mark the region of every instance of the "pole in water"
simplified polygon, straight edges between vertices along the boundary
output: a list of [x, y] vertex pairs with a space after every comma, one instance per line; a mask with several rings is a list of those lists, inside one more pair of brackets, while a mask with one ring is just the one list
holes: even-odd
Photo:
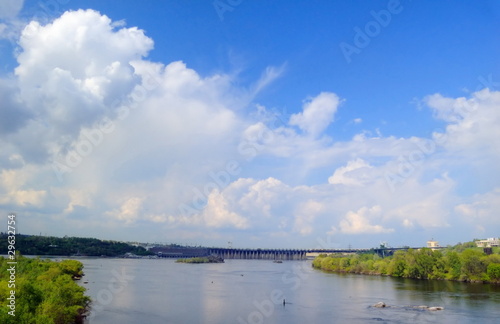
[[285, 306], [286, 302], [285, 303], [285, 299], [283, 299], [283, 306]]

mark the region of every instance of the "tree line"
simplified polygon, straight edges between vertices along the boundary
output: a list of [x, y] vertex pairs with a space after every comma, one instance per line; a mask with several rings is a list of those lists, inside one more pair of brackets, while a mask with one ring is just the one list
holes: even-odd
[[[13, 261], [0, 256], [0, 323], [9, 324], [60, 324], [81, 323], [83, 314], [90, 303], [90, 298], [84, 295], [85, 289], [77, 284], [73, 279], [82, 275], [82, 263], [75, 260], [65, 260], [58, 262], [36, 258], [28, 258], [17, 255], [16, 260], [16, 266], [14, 288], [11, 273], [7, 270], [13, 266], [7, 262]], [[9, 299], [15, 296], [15, 309]]]
[[313, 267], [327, 271], [390, 276], [419, 279], [432, 279], [500, 283], [500, 256], [499, 252], [487, 255], [479, 248], [473, 248], [470, 242], [441, 250], [435, 250], [424, 248], [418, 250], [410, 249], [405, 251], [399, 250], [391, 256], [383, 258], [374, 253], [349, 255], [332, 254], [328, 255], [324, 254], [320, 255], [313, 260]]
[[[75, 255], [90, 256], [105, 256], [112, 257], [124, 255], [126, 253], [132, 253], [138, 255], [149, 255], [153, 253], [141, 247], [134, 246], [121, 242], [100, 240], [95, 238], [61, 237], [27, 235], [17, 234], [16, 237], [16, 250], [20, 251], [23, 255], [48, 255], [71, 256]], [[7, 233], [0, 233], [0, 254], [7, 254], [8, 248]]]

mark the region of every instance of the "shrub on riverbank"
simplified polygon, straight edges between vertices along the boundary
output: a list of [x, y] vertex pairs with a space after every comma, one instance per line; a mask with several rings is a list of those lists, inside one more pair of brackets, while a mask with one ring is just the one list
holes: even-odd
[[425, 248], [418, 250], [396, 251], [393, 256], [382, 258], [376, 254], [358, 254], [346, 256], [333, 254], [329, 255], [323, 254], [315, 258], [313, 262], [313, 268], [336, 272], [343, 272], [364, 274], [385, 275], [408, 278], [423, 279], [438, 279], [468, 281], [476, 281], [496, 283], [500, 283], [500, 254], [487, 255], [475, 248], [467, 248], [459, 252], [452, 248], [443, 250], [433, 250]]
[[[85, 289], [77, 284], [73, 279], [81, 276], [83, 265], [77, 260], [65, 260], [58, 262], [47, 260], [26, 258], [17, 255], [15, 267], [15, 278], [10, 276], [13, 271], [8, 271], [13, 265], [7, 263], [12, 260], [0, 257], [0, 323], [33, 324], [62, 324], [75, 323], [90, 301], [89, 297], [84, 295]], [[13, 291], [15, 291], [15, 310], [13, 311], [10, 300]]]

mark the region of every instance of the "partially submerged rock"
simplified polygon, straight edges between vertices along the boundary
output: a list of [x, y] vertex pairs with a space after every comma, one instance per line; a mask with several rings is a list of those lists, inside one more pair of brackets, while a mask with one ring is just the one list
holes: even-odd
[[412, 308], [418, 309], [432, 311], [444, 310], [444, 307], [440, 306], [435, 306], [431, 307], [423, 305], [421, 306], [415, 306]]
[[387, 305], [383, 302], [379, 302], [375, 304], [371, 307], [381, 308], [385, 308], [386, 306]]
[[388, 305], [383, 302], [379, 302], [375, 304], [370, 307], [381, 308], [395, 308], [414, 309], [422, 310], [435, 311], [444, 310], [444, 307], [440, 306], [434, 306], [430, 307], [425, 305], [415, 306], [392, 306]]
[[216, 256], [210, 255], [212, 256], [208, 256], [209, 263], [224, 263], [224, 259], [222, 257]]
[[444, 310], [444, 307], [438, 306], [434, 306], [436, 307], [429, 307], [428, 310], [431, 311]]

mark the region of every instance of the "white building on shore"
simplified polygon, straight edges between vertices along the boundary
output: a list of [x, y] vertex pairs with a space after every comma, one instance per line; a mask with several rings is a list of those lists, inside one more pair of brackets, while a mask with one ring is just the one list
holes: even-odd
[[439, 242], [438, 241], [434, 241], [432, 238], [431, 240], [427, 241], [427, 247], [432, 249], [433, 248], [441, 247], [439, 245]]
[[477, 247], [496, 247], [500, 246], [500, 239], [498, 238], [488, 238], [486, 239], [480, 240], [476, 240], [475, 242]]

